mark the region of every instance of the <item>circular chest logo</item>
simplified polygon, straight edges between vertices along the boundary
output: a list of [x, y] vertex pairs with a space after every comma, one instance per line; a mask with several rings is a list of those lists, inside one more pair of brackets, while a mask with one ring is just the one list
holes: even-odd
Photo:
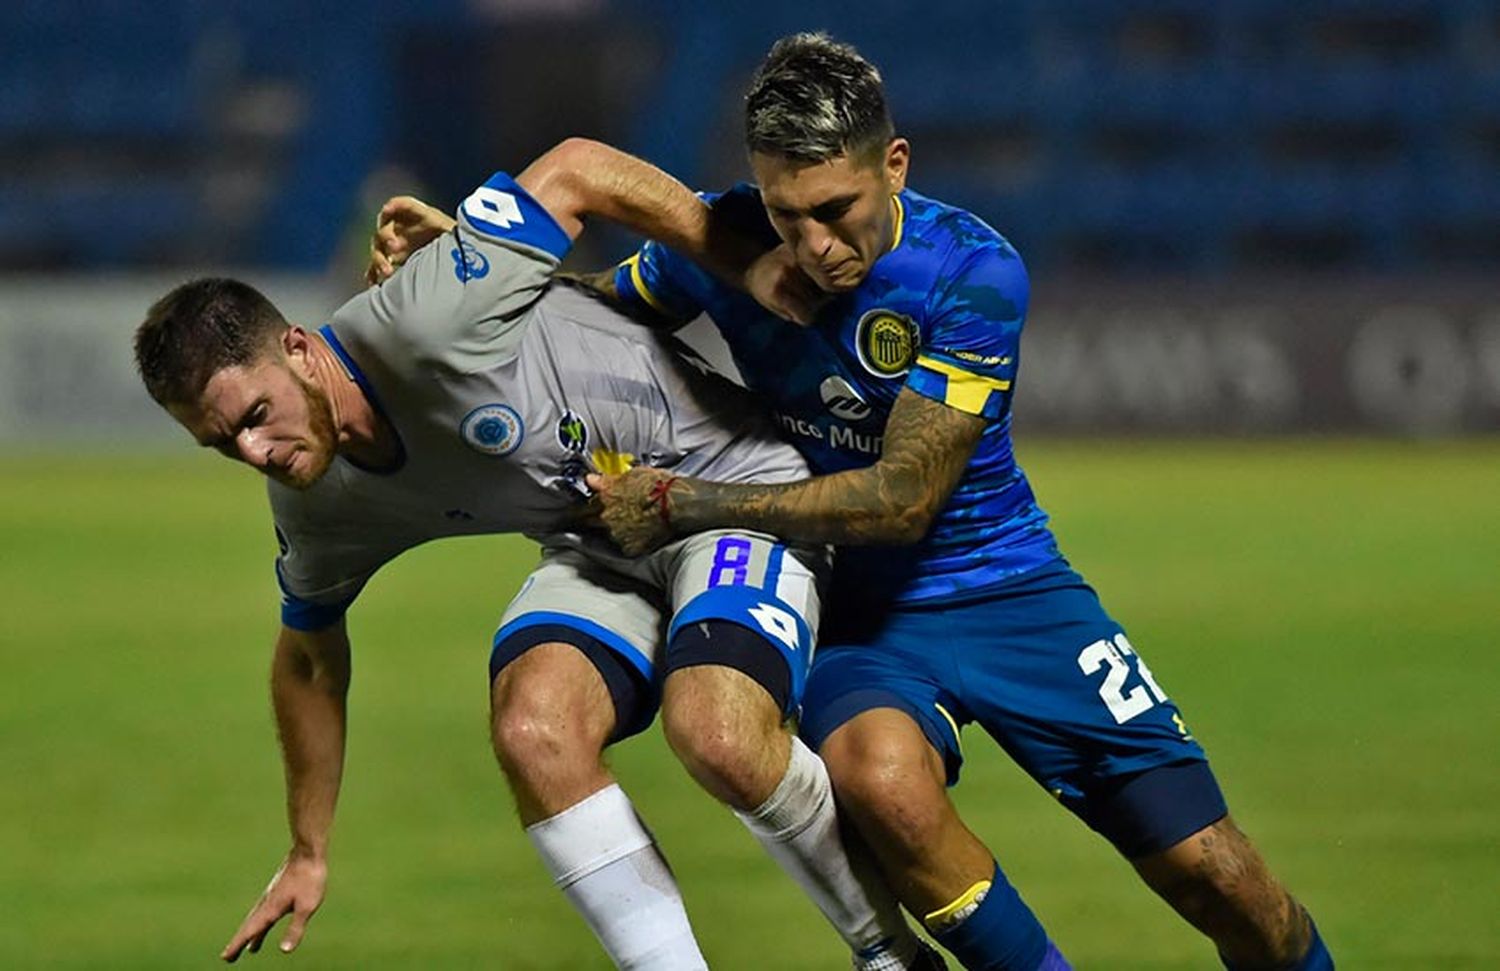
[[879, 377], [895, 377], [906, 373], [915, 359], [920, 340], [920, 334], [914, 322], [909, 318], [884, 309], [876, 309], [868, 312], [860, 319], [856, 334], [856, 347], [860, 362], [867, 371]]
[[510, 454], [520, 445], [524, 435], [524, 428], [520, 417], [514, 409], [505, 404], [493, 403], [474, 408], [462, 421], [460, 430], [462, 438], [472, 448], [487, 455], [502, 456]]

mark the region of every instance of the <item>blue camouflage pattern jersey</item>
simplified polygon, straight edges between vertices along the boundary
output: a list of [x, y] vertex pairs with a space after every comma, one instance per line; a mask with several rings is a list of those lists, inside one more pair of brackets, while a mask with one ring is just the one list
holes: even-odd
[[[855, 290], [835, 296], [806, 328], [782, 320], [679, 254], [652, 242], [617, 267], [613, 280], [623, 300], [680, 324], [706, 312], [720, 331], [746, 384], [767, 398], [781, 429], [819, 475], [870, 465], [879, 457], [883, 431], [891, 407], [902, 387], [989, 421], [965, 474], [921, 543], [872, 553], [846, 552], [838, 563], [839, 587], [889, 603], [907, 605], [962, 601], [994, 589], [1012, 577], [1062, 560], [1046, 518], [1012, 452], [1010, 406], [1019, 363], [1019, 341], [1029, 298], [1028, 276], [1019, 255], [1001, 235], [973, 214], [907, 190], [894, 198], [893, 244]], [[754, 186], [742, 184], [723, 194], [703, 196], [729, 225], [771, 247], [779, 243]]]

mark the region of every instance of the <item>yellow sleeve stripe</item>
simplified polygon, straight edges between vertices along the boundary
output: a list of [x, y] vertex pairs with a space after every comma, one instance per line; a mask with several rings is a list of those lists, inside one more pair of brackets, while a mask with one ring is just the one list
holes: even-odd
[[640, 271], [640, 252], [638, 251], [624, 261], [623, 265], [629, 266], [631, 282], [637, 294], [649, 305], [658, 312], [666, 316], [672, 316], [665, 306], [650, 290], [646, 285]]
[[1012, 385], [1012, 381], [978, 375], [924, 355], [918, 355], [916, 365], [946, 376], [947, 382], [944, 400], [945, 404], [958, 410], [977, 415], [981, 414], [991, 392], [996, 391], [1008, 391]]

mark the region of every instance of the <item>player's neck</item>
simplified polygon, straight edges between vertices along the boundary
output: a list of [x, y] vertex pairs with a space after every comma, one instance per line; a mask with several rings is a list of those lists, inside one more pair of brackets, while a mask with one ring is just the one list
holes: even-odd
[[312, 345], [315, 379], [328, 397], [338, 442], [338, 452], [363, 466], [379, 468], [395, 462], [400, 450], [397, 435], [319, 334]]
[[882, 256], [892, 251], [899, 245], [902, 232], [903, 213], [898, 193], [890, 195], [885, 236], [886, 242], [881, 254]]

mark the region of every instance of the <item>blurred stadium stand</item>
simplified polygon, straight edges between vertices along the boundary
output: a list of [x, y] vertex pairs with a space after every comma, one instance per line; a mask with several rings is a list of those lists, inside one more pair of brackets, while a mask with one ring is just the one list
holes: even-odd
[[450, 201], [486, 169], [515, 164], [574, 131], [613, 138], [699, 185], [718, 186], [743, 176], [736, 103], [748, 73], [774, 36], [799, 29], [826, 29], [857, 44], [884, 68], [899, 129], [914, 139], [915, 186], [983, 213], [1019, 242], [1034, 266], [1216, 272], [1302, 267], [1385, 269], [1475, 265], [1500, 259], [1500, 5], [1484, 0], [1218, 0], [1021, 0], [954, 2], [766, 0], [745, 7], [674, 0], [368, 2], [358, 7], [269, 0], [11, 0], [0, 6], [0, 254], [10, 269], [155, 267], [216, 262], [311, 270], [325, 265], [361, 208], [360, 184], [384, 163], [394, 162]]
[[[263, 284], [310, 322], [357, 288], [369, 219], [386, 194], [409, 190], [449, 207], [493, 169], [514, 170], [567, 135], [600, 137], [651, 159], [692, 185], [718, 189], [748, 176], [739, 109], [749, 73], [777, 36], [819, 28], [856, 44], [883, 69], [898, 129], [913, 140], [913, 187], [978, 212], [1018, 244], [1034, 273], [1024, 421], [1032, 428], [1085, 432], [1252, 433], [1375, 431], [1428, 435], [1500, 430], [1500, 1], [1494, 0], [885, 0], [759, 0], [751, 5], [679, 0], [368, 0], [359, 6], [274, 0], [4, 0], [0, 13], [0, 442], [176, 440], [129, 372], [128, 335], [153, 295], [188, 274], [219, 266]], [[582, 239], [571, 265], [591, 269], [623, 255], [631, 241], [601, 226]]]

